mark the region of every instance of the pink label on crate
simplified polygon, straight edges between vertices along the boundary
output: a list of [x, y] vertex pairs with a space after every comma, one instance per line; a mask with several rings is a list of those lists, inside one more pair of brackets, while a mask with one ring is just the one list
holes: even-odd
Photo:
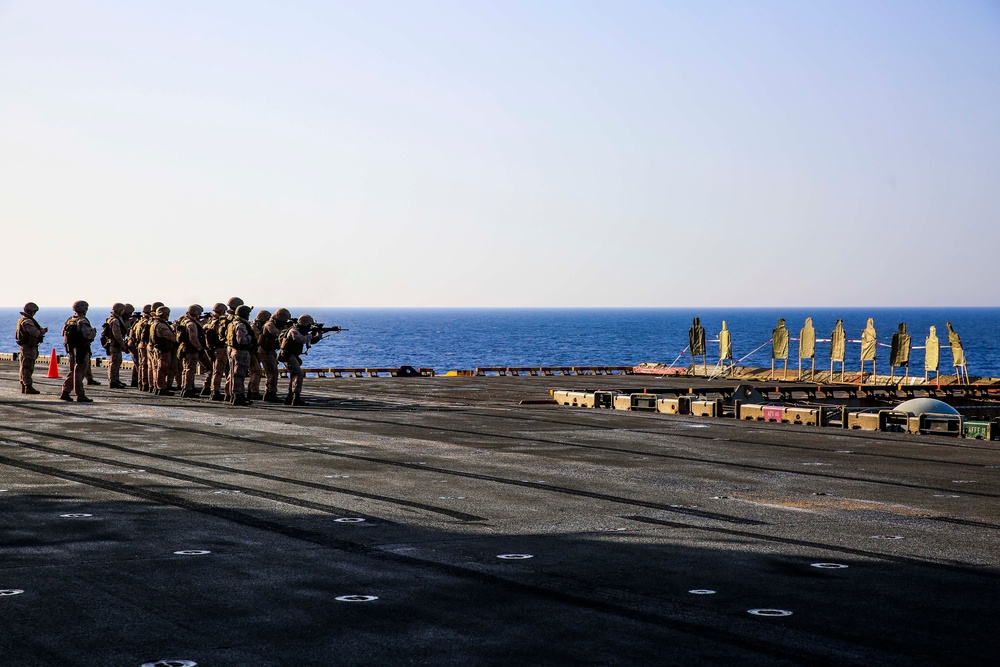
[[764, 407], [762, 412], [765, 420], [772, 421], [781, 422], [784, 414], [784, 408], [780, 407]]

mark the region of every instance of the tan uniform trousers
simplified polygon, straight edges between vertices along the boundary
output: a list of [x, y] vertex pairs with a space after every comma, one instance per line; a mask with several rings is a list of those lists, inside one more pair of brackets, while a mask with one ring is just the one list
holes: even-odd
[[112, 344], [108, 349], [108, 378], [109, 384], [115, 384], [120, 382], [120, 370], [122, 362], [122, 348]]
[[245, 382], [250, 370], [250, 352], [245, 350], [238, 350], [231, 348], [229, 359], [230, 368], [231, 396], [245, 395]]
[[70, 391], [74, 391], [79, 398], [85, 396], [85, 388], [87, 376], [87, 372], [90, 367], [91, 354], [88, 348], [87, 350], [78, 351], [70, 350], [68, 355], [69, 359], [69, 370], [63, 385], [63, 392], [68, 394]]
[[35, 363], [38, 357], [38, 346], [21, 346], [19, 359], [20, 361], [20, 383], [26, 387], [32, 387], [32, 376], [34, 371]]
[[130, 381], [136, 387], [139, 383], [139, 369], [138, 358], [139, 360], [138, 346], [134, 343], [127, 346], [126, 350], [131, 357], [133, 363]]
[[175, 361], [175, 354], [173, 350], [156, 350], [156, 361], [157, 365], [155, 385], [157, 390], [165, 390], [169, 387], [174, 375]]
[[134, 359], [134, 374], [137, 374], [138, 386], [145, 387], [149, 386], [148, 365], [147, 344], [141, 343], [136, 345], [136, 355]]
[[234, 394], [234, 380], [233, 375], [234, 371], [233, 366], [233, 353], [237, 350], [227, 345], [225, 349], [225, 352], [227, 360], [227, 372], [225, 380], [225, 394], [227, 399], [231, 399]]
[[156, 381], [159, 364], [158, 358], [159, 354], [158, 350], [150, 343], [146, 347], [147, 353], [146, 362], [147, 387], [155, 389], [156, 387]]
[[210, 368], [210, 362], [208, 357], [202, 350], [186, 351], [181, 357], [183, 370], [182, 383], [181, 385], [185, 391], [195, 391], [195, 378], [198, 373], [198, 367], [199, 363], [206, 368]]
[[250, 358], [248, 380], [248, 393], [255, 394], [259, 393], [261, 377], [261, 364], [258, 350], [254, 350], [250, 352]]
[[295, 355], [288, 355], [286, 359], [286, 368], [288, 372], [290, 380], [289, 385], [289, 393], [296, 394], [300, 394], [302, 390], [305, 375], [302, 369], [302, 365], [301, 358]]
[[179, 354], [175, 353], [174, 368], [174, 373], [171, 380], [179, 389], [182, 386], [183, 376], [183, 359]]
[[210, 385], [214, 393], [220, 393], [223, 379], [226, 375], [228, 371], [228, 361], [227, 350], [224, 346], [215, 349], [209, 354], [212, 361], [212, 368], [206, 380], [206, 386]]
[[260, 349], [259, 356], [265, 378], [265, 393], [272, 394], [276, 394], [277, 390], [278, 376], [278, 365], [276, 352]]

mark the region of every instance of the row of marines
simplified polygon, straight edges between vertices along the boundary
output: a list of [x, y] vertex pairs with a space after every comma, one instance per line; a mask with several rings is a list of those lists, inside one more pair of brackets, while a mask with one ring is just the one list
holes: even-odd
[[[169, 308], [160, 302], [145, 305], [139, 312], [130, 304], [115, 303], [100, 331], [100, 343], [108, 355], [108, 380], [111, 388], [127, 388], [120, 378], [123, 353], [129, 353], [134, 361], [130, 386], [158, 395], [173, 396], [175, 383], [184, 399], [204, 396], [242, 406], [250, 405], [252, 400], [280, 403], [277, 393], [279, 359], [285, 364], [289, 377], [288, 391], [283, 401], [287, 405], [306, 405], [301, 395], [304, 378], [301, 356], [309, 346], [318, 342], [325, 331], [339, 331], [338, 327], [316, 330], [312, 316], [304, 314], [293, 320], [287, 308], [279, 308], [273, 314], [261, 309], [252, 322], [249, 318], [253, 308], [234, 296], [226, 304], [217, 303], [207, 315], [199, 304], [191, 305], [181, 317], [171, 322]], [[73, 314], [63, 325], [63, 338], [70, 369], [59, 398], [70, 401], [74, 391], [78, 402], [93, 402], [86, 395], [85, 384], [100, 384], [89, 376], [91, 345], [99, 333], [86, 316], [90, 305], [83, 300], [73, 303]], [[32, 375], [39, 346], [48, 330], [36, 321], [37, 305], [28, 302], [21, 314], [15, 337], [21, 349], [21, 392], [27, 394], [40, 393], [33, 386]], [[205, 381], [200, 390], [194, 385], [199, 365], [206, 371]], [[265, 392], [260, 394], [261, 378], [265, 380]]]

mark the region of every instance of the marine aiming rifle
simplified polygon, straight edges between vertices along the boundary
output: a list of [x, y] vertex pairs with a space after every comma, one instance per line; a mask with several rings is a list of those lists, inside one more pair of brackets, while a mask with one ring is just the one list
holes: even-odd
[[[342, 331], [348, 331], [348, 329], [337, 326], [328, 327], [321, 323], [314, 323], [308, 326], [308, 330], [303, 333], [310, 336], [315, 334], [338, 333]], [[286, 328], [299, 326], [297, 318], [288, 321]]]
[[[338, 326], [327, 327], [322, 323], [317, 323], [313, 322], [302, 333], [310, 337], [318, 335], [317, 342], [326, 333], [336, 333], [349, 330]], [[301, 328], [296, 318], [287, 321], [281, 330], [280, 338], [281, 342], [280, 350], [277, 357], [278, 362], [287, 362], [287, 356], [285, 348], [287, 340], [284, 334], [293, 328]], [[309, 348], [310, 344], [308, 341], [305, 345], [306, 350]], [[303, 354], [307, 353], [303, 350]]]

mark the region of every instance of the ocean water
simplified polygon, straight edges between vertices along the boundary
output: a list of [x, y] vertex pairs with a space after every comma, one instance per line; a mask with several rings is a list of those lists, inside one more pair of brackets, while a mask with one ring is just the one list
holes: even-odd
[[[350, 329], [327, 337], [311, 349], [304, 360], [307, 367], [397, 367], [403, 365], [432, 368], [439, 372], [487, 366], [633, 365], [642, 362], [690, 364], [690, 356], [680, 355], [687, 345], [687, 333], [694, 317], [699, 317], [709, 339], [716, 338], [724, 319], [732, 335], [735, 359], [745, 366], [770, 367], [770, 346], [766, 344], [779, 317], [785, 318], [790, 336], [796, 339], [806, 317], [812, 317], [818, 338], [828, 338], [837, 318], [843, 319], [848, 339], [859, 339], [868, 317], [874, 318], [880, 345], [877, 360], [880, 373], [889, 371], [889, 344], [900, 322], [906, 322], [914, 346], [922, 346], [932, 324], [941, 343], [941, 372], [950, 373], [952, 363], [945, 324], [949, 320], [962, 338], [971, 376], [1000, 377], [1000, 308], [716, 309], [337, 309], [307, 308], [317, 321]], [[68, 309], [42, 308], [37, 319], [51, 330], [41, 348], [47, 353], [54, 347], [62, 354], [61, 324], [70, 313]], [[0, 308], [0, 352], [17, 351], [14, 334], [20, 308]], [[860, 345], [847, 343], [847, 371], [859, 369]], [[817, 370], [829, 368], [828, 343], [817, 343]], [[923, 349], [911, 351], [911, 374], [923, 374]], [[90, 310], [91, 322], [98, 327], [110, 309], [97, 307]], [[790, 342], [789, 368], [797, 368], [797, 342]], [[709, 364], [718, 360], [718, 344], [708, 343]], [[104, 351], [94, 344], [95, 355], [102, 356]], [[292, 309], [294, 316], [304, 311]]]

